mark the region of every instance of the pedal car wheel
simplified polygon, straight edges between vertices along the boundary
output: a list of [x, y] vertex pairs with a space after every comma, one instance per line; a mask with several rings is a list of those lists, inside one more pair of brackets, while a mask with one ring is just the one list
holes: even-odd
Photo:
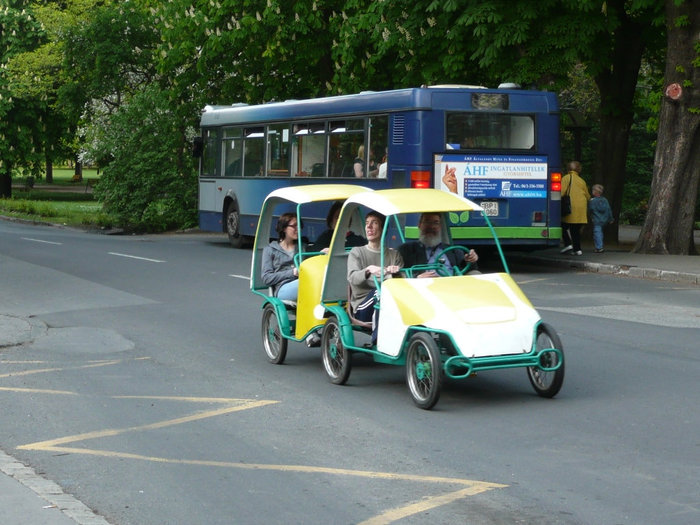
[[[563, 357], [558, 369], [554, 371], [547, 371], [543, 370], [539, 367], [528, 367], [527, 371], [529, 379], [534, 389], [539, 396], [550, 398], [555, 396], [559, 391], [563, 383], [565, 370]], [[562, 351], [563, 356], [563, 346], [555, 330], [548, 324], [542, 323], [538, 329], [536, 344], [537, 350], [548, 348], [556, 348]], [[544, 354], [541, 359], [542, 365], [547, 368], [555, 367], [558, 363], [559, 359], [558, 355], [552, 352]]]
[[263, 310], [261, 331], [263, 346], [269, 361], [274, 364], [282, 364], [286, 356], [288, 341], [282, 336], [277, 316], [274, 308], [271, 304], [267, 304]]
[[437, 345], [430, 335], [424, 332], [418, 332], [411, 337], [407, 352], [406, 369], [408, 386], [414, 402], [418, 407], [428, 410], [436, 404], [440, 397], [442, 378], [442, 365], [439, 350]]
[[342, 385], [346, 383], [349, 377], [351, 369], [351, 354], [345, 347], [342, 341], [339, 323], [336, 317], [330, 317], [323, 328], [321, 344], [322, 358], [325, 370], [329, 377], [330, 381], [334, 384]]

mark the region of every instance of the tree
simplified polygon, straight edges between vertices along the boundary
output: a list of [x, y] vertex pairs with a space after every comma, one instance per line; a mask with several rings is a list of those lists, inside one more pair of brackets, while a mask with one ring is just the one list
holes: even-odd
[[196, 221], [197, 178], [193, 160], [188, 145], [194, 136], [194, 129], [190, 128], [188, 137], [180, 117], [172, 110], [167, 95], [155, 84], [143, 89], [109, 115], [102, 136], [95, 143], [96, 151], [92, 152], [97, 157], [111, 157], [95, 190], [95, 194], [104, 204], [105, 211], [117, 217], [122, 226], [137, 230], [162, 231], [172, 228], [193, 226]]
[[42, 105], [41, 101], [31, 97], [19, 96], [13, 91], [12, 76], [6, 65], [11, 58], [23, 52], [34, 48], [40, 43], [43, 36], [42, 29], [30, 12], [29, 7], [30, 2], [23, 0], [7, 0], [4, 7], [0, 9], [0, 197], [11, 197], [11, 185], [13, 169], [18, 166], [25, 166], [37, 170], [41, 155], [37, 150], [37, 145], [40, 141], [35, 124]]
[[700, 183], [700, 37], [700, 7], [697, 0], [666, 0], [666, 18], [668, 39], [665, 78], [665, 88], [660, 111], [658, 137], [649, 209], [641, 233], [633, 251], [641, 253], [678, 254], [695, 254], [693, 230]]
[[[580, 62], [595, 80], [601, 97], [598, 112], [600, 131], [594, 182], [603, 182], [617, 217], [621, 207], [629, 133], [634, 115], [634, 98], [640, 64], [646, 53], [663, 47], [663, 6], [661, 0], [552, 0], [534, 2], [502, 0], [424, 0], [388, 2], [371, 2], [364, 0], [348, 0], [349, 23], [343, 26], [341, 37], [344, 44], [336, 53], [342, 63], [367, 84], [382, 83], [387, 74], [398, 85], [447, 82], [496, 84], [502, 81], [512, 81], [542, 89], [560, 89], [566, 85], [568, 73]], [[371, 37], [369, 43], [354, 44], [353, 30], [358, 27], [366, 30]], [[359, 76], [361, 69], [376, 74], [377, 78]], [[336, 80], [346, 76], [338, 72]], [[357, 45], [368, 46], [363, 51]]]

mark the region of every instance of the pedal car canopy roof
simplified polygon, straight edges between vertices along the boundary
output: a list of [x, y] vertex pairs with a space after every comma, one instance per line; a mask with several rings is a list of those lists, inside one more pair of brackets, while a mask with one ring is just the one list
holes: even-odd
[[291, 186], [275, 190], [268, 195], [266, 200], [278, 200], [287, 201], [298, 204], [321, 201], [344, 200], [354, 194], [370, 191], [369, 188], [359, 185], [337, 184], [317, 184], [315, 185]]
[[368, 207], [386, 216], [397, 214], [433, 212], [483, 211], [479, 205], [463, 197], [437, 189], [405, 189], [380, 190], [355, 194], [347, 199], [346, 205], [355, 204]]

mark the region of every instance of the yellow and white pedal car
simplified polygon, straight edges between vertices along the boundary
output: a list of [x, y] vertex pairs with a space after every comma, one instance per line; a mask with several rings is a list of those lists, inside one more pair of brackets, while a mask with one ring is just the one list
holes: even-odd
[[[317, 184], [285, 187], [271, 192], [264, 201], [260, 214], [253, 251], [250, 286], [253, 292], [263, 298], [262, 333], [263, 346], [269, 361], [275, 364], [282, 364], [285, 360], [289, 341], [301, 342], [319, 333], [326, 320], [323, 309], [319, 310], [321, 287], [328, 258], [309, 241], [316, 241], [328, 227], [324, 220], [334, 203], [343, 202], [353, 194], [371, 191], [364, 186], [340, 184]], [[273, 295], [270, 287], [262, 281], [262, 262], [264, 249], [276, 235], [274, 230], [277, 217], [286, 212], [296, 213], [299, 236], [294, 263], [298, 269], [299, 291], [297, 301], [284, 301]], [[357, 225], [361, 224], [358, 216]]]
[[[332, 383], [343, 384], [348, 380], [353, 353], [370, 354], [376, 362], [405, 366], [408, 386], [414, 402], [419, 408], [430, 409], [439, 400], [444, 375], [452, 379], [464, 379], [478, 371], [520, 367], [524, 368], [535, 391], [542, 397], [553, 397], [561, 388], [564, 377], [564, 355], [561, 341], [552, 327], [542, 322], [538, 313], [511, 277], [495, 232], [491, 229], [505, 272], [462, 276], [458, 268], [448, 269], [441, 261], [447, 251], [464, 247], [450, 246], [435, 258], [436, 264], [404, 269], [405, 278], [375, 279], [378, 292], [378, 336], [376, 345], [363, 344], [372, 328], [354, 323], [348, 310], [347, 253], [343, 240], [351, 222], [355, 224], [355, 216], [374, 210], [386, 217], [382, 238], [381, 268], [385, 268], [385, 248], [396, 248], [406, 240], [406, 232], [412, 230], [415, 235], [419, 214], [428, 212], [441, 214], [443, 246], [451, 244], [448, 227], [450, 214], [480, 213], [488, 220], [480, 206], [462, 197], [436, 189], [394, 189], [357, 193], [348, 197], [341, 211], [330, 247], [325, 268], [318, 267], [324, 274], [319, 306], [314, 307], [318, 317], [324, 317], [321, 346], [324, 367]], [[433, 269], [443, 277], [412, 278], [413, 270]]]

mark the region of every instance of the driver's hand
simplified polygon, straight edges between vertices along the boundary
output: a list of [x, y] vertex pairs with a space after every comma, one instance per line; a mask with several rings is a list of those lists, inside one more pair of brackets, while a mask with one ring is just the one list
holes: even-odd
[[470, 263], [474, 263], [478, 261], [478, 256], [476, 252], [472, 249], [470, 249], [470, 251], [466, 254], [464, 259], [465, 261]]
[[385, 273], [391, 274], [392, 275], [397, 273], [400, 271], [400, 267], [397, 265], [390, 265], [385, 268]]

